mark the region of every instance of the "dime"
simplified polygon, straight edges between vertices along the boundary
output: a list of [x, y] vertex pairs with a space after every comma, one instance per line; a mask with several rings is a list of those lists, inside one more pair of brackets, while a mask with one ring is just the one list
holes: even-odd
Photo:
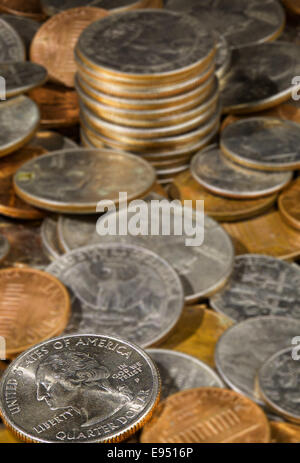
[[299, 385], [300, 375], [300, 365], [299, 360], [294, 359], [292, 355], [292, 349], [290, 347], [276, 353], [266, 361], [259, 371], [258, 380], [260, 393], [262, 398], [273, 411], [288, 420], [293, 422], [300, 423]]
[[299, 207], [300, 189], [300, 178], [298, 178], [288, 187], [283, 191], [279, 198], [278, 202], [279, 210], [284, 221], [289, 225], [299, 230], [300, 230], [300, 211]]
[[106, 244], [81, 248], [65, 255], [50, 265], [47, 270], [61, 280], [72, 292], [72, 316], [65, 333], [104, 333], [121, 336], [144, 347], [154, 345], [163, 339], [175, 326], [181, 314], [183, 306], [183, 293], [179, 278], [171, 266], [157, 255], [143, 248], [127, 245], [121, 244]]
[[271, 432], [272, 440], [271, 438], [272, 443], [300, 443], [300, 426], [299, 426], [289, 423], [272, 422], [270, 423], [271, 427]]
[[222, 151], [228, 158], [237, 163], [255, 169], [270, 171], [276, 171], [295, 170], [300, 168], [300, 149], [299, 151], [300, 137], [299, 125], [293, 122], [267, 117], [252, 117], [235, 122], [223, 130], [221, 138], [221, 146]]
[[217, 368], [223, 380], [233, 389], [247, 396], [258, 403], [263, 405], [256, 383], [257, 374], [260, 368], [270, 356], [282, 349], [291, 345], [291, 340], [300, 334], [300, 320], [289, 318], [285, 318], [283, 323], [282, 317], [271, 316], [263, 317], [252, 318], [235, 325], [225, 332], [220, 339], [217, 345], [215, 353], [215, 359]]
[[225, 157], [216, 145], [212, 145], [200, 152], [192, 159], [191, 166], [191, 173], [195, 180], [202, 186], [214, 193], [226, 197], [239, 199], [247, 199], [264, 197], [282, 190], [292, 179], [292, 172], [263, 172], [240, 166], [232, 162]]
[[5, 156], [15, 151], [25, 145], [33, 136], [39, 125], [40, 115], [38, 107], [32, 100], [27, 97], [21, 95], [0, 104], [0, 157]]
[[74, 58], [74, 50], [79, 37], [85, 28], [91, 23], [108, 15], [107, 11], [99, 8], [85, 7], [69, 9], [65, 12], [62, 12], [45, 22], [40, 28], [35, 36], [30, 48], [30, 60], [44, 66], [48, 71], [50, 79], [56, 83], [65, 85], [69, 87], [74, 87], [74, 77], [76, 70], [76, 66]]
[[[40, 23], [34, 20], [20, 16], [9, 14], [0, 14], [0, 19], [2, 19], [13, 27], [20, 36], [24, 43], [28, 53], [33, 38], [40, 26]], [[1, 5], [0, 8], [1, 11]]]
[[159, 349], [150, 349], [147, 352], [158, 368], [161, 377], [162, 387], [161, 399], [163, 400], [172, 395], [180, 391], [202, 387], [224, 387], [223, 383], [213, 369], [204, 363], [192, 356], [171, 350]]
[[281, 215], [278, 211], [273, 209], [261, 216], [235, 223], [224, 223], [223, 226], [234, 242], [236, 254], [243, 254], [247, 253], [268, 255], [282, 259], [288, 260], [296, 258], [300, 256], [300, 233], [289, 226], [282, 220]]
[[178, 199], [183, 203], [186, 201], [192, 201], [193, 208], [196, 209], [196, 202], [201, 200], [205, 201], [205, 213], [209, 216], [216, 220], [229, 222], [233, 221], [237, 221], [249, 218], [253, 216], [258, 215], [270, 208], [275, 202], [278, 196], [274, 195], [256, 199], [240, 200], [215, 195], [204, 188], [192, 177], [190, 170], [188, 170], [176, 176], [173, 183], [168, 190], [169, 196], [173, 199]]
[[1, 279], [0, 284], [1, 303], [0, 312], [0, 335], [4, 337], [6, 341], [6, 353], [8, 357], [18, 354], [35, 344], [59, 334], [63, 331], [68, 321], [70, 309], [70, 301], [68, 293], [65, 287], [54, 277], [44, 272], [38, 270], [26, 268], [22, 269], [11, 268], [9, 269], [0, 270]]
[[[0, 63], [11, 62], [21, 62], [25, 61], [25, 50], [24, 45], [21, 38], [12, 26], [5, 21], [0, 17]], [[1, 9], [1, 3], [0, 5], [0, 11]]]
[[[122, 10], [126, 11], [131, 9], [142, 8], [148, 6], [149, 0], [113, 0], [113, 2], [110, 0], [65, 0], [63, 3], [59, 0], [41, 0], [41, 4], [44, 12], [49, 16], [55, 15], [65, 10], [77, 7], [96, 7], [105, 9], [110, 10], [113, 12]], [[150, 4], [151, 7], [151, 1]]]
[[71, 138], [65, 137], [59, 133], [51, 131], [41, 131], [36, 133], [34, 137], [30, 142], [30, 146], [35, 146], [40, 147], [48, 151], [54, 151], [65, 150], [74, 148], [79, 147]]
[[278, 41], [278, 42], [249, 46], [233, 50], [230, 71], [226, 74], [221, 82], [221, 88], [222, 92], [221, 97], [224, 113], [248, 113], [270, 108], [275, 106], [289, 99], [295, 87], [293, 78], [300, 74], [300, 63], [298, 51], [299, 46], [291, 43]]
[[51, 217], [44, 218], [41, 228], [41, 236], [42, 242], [46, 252], [52, 260], [58, 259], [63, 253], [59, 244], [57, 234], [57, 220]]
[[[215, 53], [215, 46], [213, 37], [207, 31], [200, 21], [190, 16], [164, 10], [139, 10], [107, 16], [87, 27], [80, 37], [76, 49], [76, 54], [91, 67], [107, 75], [119, 76], [135, 80], [144, 79], [168, 79], [168, 77], [181, 76], [190, 71], [203, 69], [213, 57]], [[102, 47], [97, 46], [100, 42]]]
[[251, 401], [236, 392], [219, 388], [199, 388], [180, 392], [168, 398], [156, 408], [152, 419], [144, 428], [141, 438], [141, 443], [268, 443], [270, 439], [270, 428], [267, 418], [261, 409]]
[[26, 62], [17, 62], [13, 63], [0, 63], [0, 76], [5, 79], [6, 85], [6, 97], [9, 98], [16, 96], [20, 94], [25, 93], [34, 88], [42, 85], [46, 82], [47, 78], [47, 73], [46, 69], [42, 66], [38, 65], [34, 63]]
[[226, 287], [210, 299], [210, 304], [213, 309], [225, 315], [234, 321], [239, 322], [251, 317], [264, 316], [280, 316], [300, 319], [300, 267], [269, 256], [246, 254], [235, 258], [234, 269], [230, 279]]
[[0, 262], [4, 260], [8, 254], [10, 250], [10, 245], [6, 238], [2, 235], [0, 233]]
[[283, 29], [285, 24], [285, 16], [283, 8], [277, 1], [271, 0], [267, 0], [263, 2], [259, 0], [219, 0], [215, 1], [211, 0], [188, 0], [184, 2], [181, 0], [165, 0], [165, 7], [168, 9], [183, 12], [201, 20], [208, 26], [210, 30], [216, 30], [225, 37], [231, 47], [237, 47], [274, 40], [279, 36]]
[[112, 200], [116, 205], [119, 200], [119, 192], [127, 192], [129, 201], [146, 195], [152, 188], [156, 179], [154, 170], [146, 161], [130, 154], [106, 150], [91, 150], [75, 149], [54, 152], [28, 162], [19, 169], [14, 178], [14, 185], [19, 196], [30, 204], [50, 211], [72, 213], [96, 213], [96, 208], [99, 201], [107, 201], [108, 205]]
[[[152, 361], [146, 353], [138, 347], [126, 341], [114, 337], [101, 335], [81, 335], [79, 336], [66, 336], [47, 341], [35, 346], [18, 357], [8, 368], [1, 381], [0, 409], [4, 422], [17, 437], [28, 442], [57, 443], [61, 442], [76, 443], [118, 442], [127, 438], [142, 427], [150, 418], [159, 398], [160, 386], [159, 375]], [[13, 392], [12, 384], [17, 388], [17, 399], [12, 407]]]
[[18, 15], [35, 20], [40, 21], [44, 20], [44, 16], [41, 9], [40, 0], [0, 0], [0, 10], [7, 13], [14, 15]]

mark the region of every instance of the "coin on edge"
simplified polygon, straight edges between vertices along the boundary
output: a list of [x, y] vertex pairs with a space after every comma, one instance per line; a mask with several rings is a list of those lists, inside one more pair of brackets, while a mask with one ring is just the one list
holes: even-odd
[[6, 98], [14, 97], [27, 92], [31, 90], [44, 84], [48, 78], [47, 71], [43, 66], [34, 63], [28, 62], [13, 62], [11, 63], [0, 63], [0, 76], [5, 79], [6, 85]]
[[57, 232], [57, 219], [50, 217], [46, 217], [43, 222], [41, 228], [41, 238], [44, 248], [46, 252], [49, 256], [51, 260], [57, 259], [64, 254], [59, 243]]

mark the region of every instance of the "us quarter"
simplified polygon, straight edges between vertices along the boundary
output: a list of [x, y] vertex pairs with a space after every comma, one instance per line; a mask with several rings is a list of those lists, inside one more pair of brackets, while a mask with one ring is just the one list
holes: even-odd
[[234, 390], [247, 396], [256, 402], [262, 405], [264, 404], [260, 397], [256, 381], [258, 371], [269, 357], [280, 350], [291, 345], [291, 341], [294, 337], [299, 336], [300, 328], [300, 320], [289, 318], [282, 319], [282, 317], [270, 316], [253, 318], [242, 322], [230, 328], [221, 337], [217, 345], [215, 353], [215, 358], [217, 369], [225, 383], [229, 385]]
[[0, 18], [0, 62], [3, 63], [8, 62], [12, 62], [25, 61], [26, 57], [25, 48], [21, 38], [14, 28], [4, 20]]
[[8, 241], [4, 236], [0, 234], [0, 262], [4, 260], [8, 254], [10, 250], [10, 245]]
[[53, 443], [65, 442], [72, 443], [118, 442], [127, 438], [144, 425], [151, 415], [159, 399], [160, 385], [159, 375], [152, 361], [146, 353], [137, 346], [121, 339], [107, 335], [79, 335], [55, 338], [37, 345], [22, 354], [8, 367], [2, 378], [0, 388], [0, 410], [4, 422], [17, 437], [28, 442]]
[[34, 63], [28, 62], [17, 62], [13, 63], [0, 63], [0, 76], [4, 78], [6, 83], [6, 97], [10, 98], [29, 91], [36, 87], [43, 85], [46, 81], [48, 76], [47, 71], [44, 67]]

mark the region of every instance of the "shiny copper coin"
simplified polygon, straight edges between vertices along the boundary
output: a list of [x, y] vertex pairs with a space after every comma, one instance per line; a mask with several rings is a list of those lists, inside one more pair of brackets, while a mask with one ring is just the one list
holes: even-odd
[[300, 257], [300, 232], [298, 232], [285, 223], [282, 218], [280, 213], [273, 209], [271, 211], [252, 219], [234, 223], [230, 223], [222, 224], [231, 237], [233, 241], [237, 255], [249, 253], [254, 254], [263, 254], [287, 260]]
[[39, 107], [41, 112], [41, 124], [43, 128], [55, 128], [76, 125], [79, 121], [79, 110], [77, 93], [73, 90], [54, 85], [49, 84], [33, 90], [29, 92], [30, 97], [34, 100]]
[[79, 37], [85, 28], [91, 23], [106, 16], [108, 12], [100, 8], [86, 7], [69, 9], [65, 12], [60, 13], [47, 21], [43, 24], [35, 36], [31, 45], [30, 54], [31, 61], [42, 65], [48, 70], [49, 78], [53, 81], [70, 87], [74, 87], [74, 77], [76, 70], [76, 66], [74, 56], [74, 50]]
[[5, 426], [1, 426], [0, 429], [0, 444], [6, 444], [21, 443], [21, 441], [17, 440], [17, 439]]
[[271, 430], [271, 443], [300, 443], [300, 426], [294, 424], [282, 422], [270, 422]]
[[26, 162], [47, 152], [45, 150], [39, 147], [31, 147], [30, 145], [22, 148], [8, 157], [0, 159], [0, 214], [13, 218], [35, 220], [43, 217], [44, 213], [26, 203], [16, 195], [13, 185], [13, 177], [17, 170]]
[[282, 192], [279, 198], [278, 204], [280, 212], [284, 221], [289, 225], [296, 229], [300, 230], [300, 177]]
[[41, 8], [40, 1], [38, 0], [0, 0], [0, 11], [5, 12], [10, 14], [23, 16], [34, 20], [41, 21], [45, 18]]
[[53, 276], [35, 269], [18, 269], [13, 268], [0, 270], [0, 293], [1, 297], [0, 308], [0, 335], [6, 339], [6, 349], [8, 357], [12, 355], [20, 353], [32, 346], [42, 341], [60, 334], [64, 329], [68, 321], [70, 310], [70, 301], [68, 292], [64, 286]]
[[247, 398], [233, 391], [219, 388], [199, 388], [179, 392], [169, 397], [157, 407], [151, 420], [145, 427], [141, 436], [141, 443], [270, 443], [270, 428], [267, 418], [261, 409], [253, 402]]

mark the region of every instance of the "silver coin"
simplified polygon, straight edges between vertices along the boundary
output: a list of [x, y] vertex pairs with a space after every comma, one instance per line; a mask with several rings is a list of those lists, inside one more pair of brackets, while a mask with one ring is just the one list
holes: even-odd
[[240, 322], [251, 317], [264, 316], [280, 316], [300, 319], [300, 267], [269, 256], [249, 254], [235, 257], [233, 273], [227, 285], [219, 293], [214, 295], [210, 300], [210, 304], [213, 309], [225, 315], [236, 322]]
[[192, 389], [200, 387], [216, 387], [223, 388], [224, 384], [214, 370], [207, 365], [196, 358], [183, 353], [170, 350], [160, 349], [149, 349], [147, 352], [156, 365], [159, 371], [162, 383], [161, 401], [165, 399], [169, 396], [183, 390]]
[[27, 51], [29, 51], [30, 46], [33, 38], [36, 33], [42, 24], [34, 20], [20, 16], [13, 15], [9, 14], [1, 14], [0, 19], [2, 19], [11, 25], [16, 31], [20, 36], [24, 43]]
[[184, 300], [182, 286], [176, 273], [168, 263], [155, 254], [143, 248], [120, 244], [106, 244], [81, 248], [63, 256], [48, 267], [47, 271], [61, 280], [70, 290], [72, 297], [72, 315], [69, 323], [65, 331], [66, 334], [85, 333], [98, 334], [104, 332], [110, 335], [120, 336], [143, 347], [151, 346], [164, 338], [176, 324], [182, 312]]
[[[121, 242], [144, 247], [154, 252], [170, 263], [180, 276], [184, 290], [186, 302], [193, 302], [209, 296], [224, 286], [232, 271], [234, 256], [234, 249], [230, 238], [223, 228], [212, 219], [206, 216], [204, 222], [204, 243], [200, 246], [186, 246], [186, 239], [191, 237], [184, 232], [178, 236], [172, 233], [182, 222], [182, 214], [176, 209], [170, 212], [170, 236], [162, 235], [160, 219], [155, 215], [151, 214], [151, 206], [148, 207], [148, 217], [143, 216], [140, 220], [140, 225], [144, 230], [148, 228], [148, 235], [133, 236], [129, 234], [125, 236], [98, 236], [91, 227], [91, 223], [80, 221], [62, 216], [59, 221], [59, 236], [63, 246], [67, 249], [85, 244]], [[111, 220], [115, 219], [117, 224], [122, 220], [130, 221], [134, 214], [128, 211], [127, 218], [121, 216], [127, 212], [121, 210], [110, 215]], [[104, 224], [108, 216], [104, 216], [99, 219], [99, 224]], [[151, 235], [151, 228], [159, 231], [160, 235]]]
[[36, 87], [43, 85], [46, 81], [48, 77], [47, 71], [44, 67], [34, 63], [28, 62], [16, 62], [14, 63], [0, 63], [0, 76], [4, 78], [6, 83], [6, 97], [10, 98], [17, 95], [28, 92]]
[[[212, 36], [201, 22], [188, 15], [184, 15], [174, 12], [158, 9], [148, 9], [110, 15], [92, 24], [83, 32], [78, 41], [75, 53], [101, 71], [128, 77], [169, 77], [198, 68], [208, 60], [213, 58], [215, 44]], [[101, 48], [96, 44], [101, 43]]]
[[60, 246], [58, 241], [57, 230], [57, 220], [51, 217], [44, 218], [41, 228], [41, 237], [44, 248], [47, 254], [49, 255], [50, 259], [58, 259], [63, 253]]
[[280, 103], [289, 99], [295, 86], [292, 82], [294, 77], [300, 74], [300, 67], [299, 46], [287, 42], [275, 41], [277, 42], [250, 46], [233, 50], [230, 70], [221, 81], [221, 94], [223, 109], [224, 113], [243, 113], [254, 112], [276, 106]]
[[10, 245], [8, 241], [4, 236], [0, 234], [0, 262], [4, 260], [8, 254], [10, 250]]
[[221, 148], [224, 154], [236, 163], [261, 170], [277, 171], [300, 169], [300, 137], [299, 124], [293, 122], [275, 118], [263, 117], [245, 118], [226, 127], [222, 133], [221, 140]]
[[196, 18], [198, 18], [212, 30], [217, 30], [220, 34], [224, 35], [231, 47], [237, 47], [274, 40], [284, 28], [285, 20], [285, 14], [282, 6], [275, 0], [235, 0], [165, 0], [165, 8], [186, 13]]
[[114, 11], [114, 10], [118, 11], [124, 9], [138, 7], [143, 6], [146, 0], [81, 0], [65, 0], [62, 3], [61, 0], [41, 0], [41, 5], [43, 10], [47, 15], [52, 16], [68, 9], [87, 6], [90, 7], [96, 7]]
[[220, 339], [217, 345], [215, 353], [215, 358], [217, 369], [222, 378], [232, 389], [245, 395], [256, 402], [263, 405], [263, 402], [260, 397], [256, 381], [258, 371], [264, 363], [269, 357], [283, 348], [291, 346], [292, 339], [300, 334], [300, 320], [289, 318], [282, 319], [282, 317], [268, 316], [262, 317], [252, 318], [235, 325], [227, 330]]
[[65, 137], [59, 133], [51, 131], [40, 131], [35, 134], [34, 138], [30, 140], [30, 145], [37, 146], [41, 147], [50, 152], [54, 151], [65, 150], [74, 148], [79, 147], [71, 138]]
[[4, 20], [0, 18], [0, 63], [11, 62], [25, 61], [26, 57], [25, 48], [23, 42], [21, 38], [14, 28]]
[[216, 40], [217, 48], [215, 61], [216, 67], [216, 74], [219, 79], [224, 76], [228, 70], [230, 66], [231, 62], [231, 49], [230, 49], [227, 41], [224, 36], [214, 31], [215, 37], [216, 35]]
[[91, 150], [76, 148], [70, 150], [58, 151], [42, 156], [26, 163], [16, 172], [14, 179], [14, 184], [18, 195], [30, 203], [44, 209], [56, 212], [77, 213], [96, 213], [98, 201], [113, 201], [117, 204], [119, 200], [119, 191], [127, 192], [129, 200], [146, 195], [152, 188], [156, 179], [155, 171], [146, 161], [130, 154], [107, 150]]
[[225, 197], [234, 198], [254, 198], [266, 196], [281, 190], [292, 180], [292, 172], [262, 172], [237, 165], [225, 157], [216, 145], [213, 145], [208, 148], [200, 152], [192, 159], [191, 166], [191, 174], [198, 183], [214, 193]]
[[299, 395], [300, 373], [300, 364], [299, 360], [293, 359], [292, 351], [291, 347], [276, 353], [264, 363], [259, 372], [258, 378], [260, 393], [263, 399], [272, 410], [290, 421], [300, 423], [300, 404]]
[[17, 97], [0, 103], [0, 157], [13, 152], [27, 143], [33, 136], [38, 127], [40, 120], [40, 112], [38, 106], [29, 98], [21, 95]]
[[0, 408], [4, 421], [18, 436], [26, 441], [48, 443], [83, 443], [116, 442], [125, 438], [144, 425], [156, 404], [159, 396], [160, 382], [156, 368], [147, 354], [138, 347], [126, 341], [106, 335], [82, 335], [55, 338], [37, 345], [22, 354], [6, 369], [0, 384]]

